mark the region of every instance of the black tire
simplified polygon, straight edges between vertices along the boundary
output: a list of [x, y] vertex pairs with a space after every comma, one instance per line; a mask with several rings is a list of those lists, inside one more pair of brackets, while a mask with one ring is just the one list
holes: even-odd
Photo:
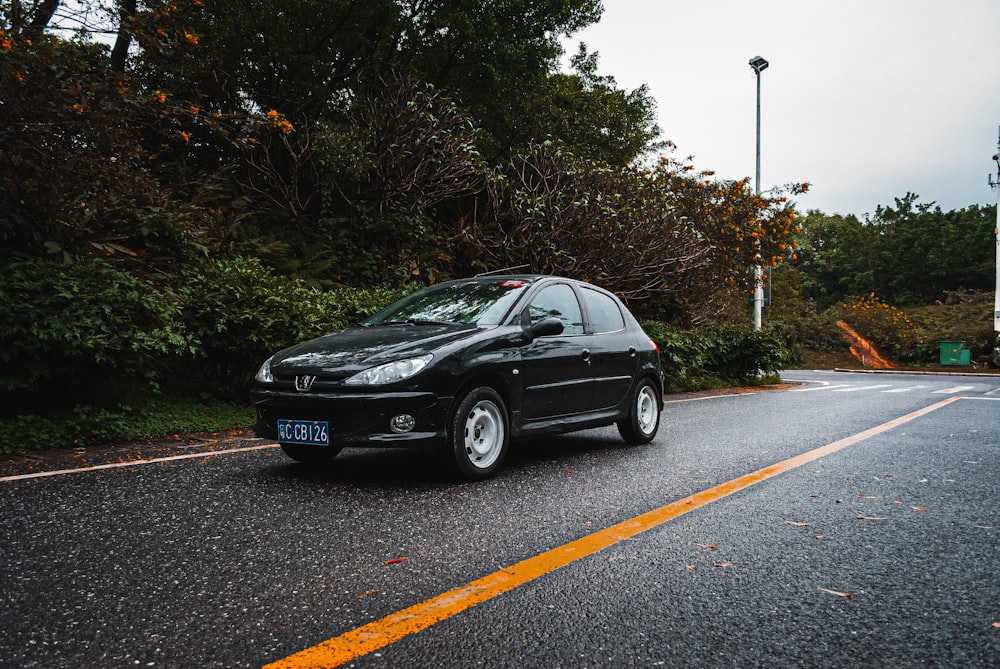
[[467, 393], [458, 404], [450, 422], [450, 444], [454, 462], [460, 476], [469, 481], [478, 481], [492, 477], [499, 469], [507, 455], [509, 443], [510, 419], [504, 400], [496, 391], [489, 387], [478, 387]]
[[300, 444], [287, 444], [283, 443], [279, 445], [286, 455], [300, 463], [316, 465], [323, 465], [332, 461], [339, 453], [342, 449], [338, 446], [315, 446]]
[[653, 440], [658, 430], [660, 418], [660, 400], [657, 396], [658, 391], [654, 383], [648, 379], [643, 379], [638, 385], [630, 401], [628, 418], [617, 423], [618, 430], [623, 439], [630, 445], [636, 445], [648, 443]]

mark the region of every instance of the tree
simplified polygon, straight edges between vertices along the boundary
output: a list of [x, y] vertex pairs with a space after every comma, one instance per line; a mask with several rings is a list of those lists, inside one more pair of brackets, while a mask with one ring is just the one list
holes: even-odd
[[932, 203], [919, 203], [917, 195], [910, 193], [894, 200], [894, 206], [878, 206], [873, 216], [862, 221], [853, 216], [829, 216], [813, 211], [803, 219], [804, 247], [799, 265], [805, 274], [804, 286], [821, 310], [848, 298], [874, 294], [883, 300], [902, 306], [929, 303], [943, 298], [946, 292], [961, 289], [991, 290], [993, 281], [993, 231], [995, 223], [995, 207], [972, 207], [946, 213]]

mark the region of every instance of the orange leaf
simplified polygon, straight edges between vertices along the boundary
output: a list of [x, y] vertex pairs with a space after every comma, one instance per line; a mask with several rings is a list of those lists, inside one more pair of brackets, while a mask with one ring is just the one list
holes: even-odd
[[807, 527], [811, 525], [811, 523], [809, 522], [798, 522], [786, 520], [784, 522], [791, 525], [801, 527]]
[[714, 567], [724, 568], [732, 566], [732, 564], [727, 562], [728, 563], [714, 563], [713, 566]]
[[856, 497], [863, 499], [871, 499], [876, 498], [873, 496], [866, 495], [864, 494], [858, 493]]
[[384, 564], [387, 565], [395, 564], [404, 562], [410, 559], [407, 557], [402, 557], [400, 558], [395, 558], [387, 560]]
[[842, 592], [829, 589], [820, 587], [820, 590], [824, 592], [846, 598], [852, 597], [852, 593]]
[[924, 507], [916, 506], [911, 506], [910, 508], [917, 511], [923, 511], [925, 510]]

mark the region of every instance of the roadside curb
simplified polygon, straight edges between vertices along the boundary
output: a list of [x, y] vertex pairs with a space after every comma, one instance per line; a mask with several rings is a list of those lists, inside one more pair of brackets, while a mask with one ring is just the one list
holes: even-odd
[[1000, 378], [1000, 373], [984, 373], [959, 371], [951, 372], [929, 371], [900, 370], [888, 369], [858, 369], [834, 368], [833, 372], [872, 374], [884, 374], [938, 376], [956, 376], [982, 378]]

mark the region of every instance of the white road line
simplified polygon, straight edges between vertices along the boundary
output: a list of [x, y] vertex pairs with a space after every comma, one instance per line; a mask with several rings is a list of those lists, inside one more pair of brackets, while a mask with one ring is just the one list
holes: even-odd
[[933, 390], [933, 394], [955, 394], [976, 388], [972, 385], [965, 385], [963, 386], [957, 386], [950, 388], [934, 391]]
[[1000, 388], [999, 388], [992, 390], [985, 393], [985, 395], [989, 396], [996, 395], [1000, 395]]
[[851, 387], [839, 389], [833, 392], [853, 392], [867, 390], [873, 390], [881, 388], [886, 388], [891, 387], [891, 384], [876, 384], [878, 385], [863, 386]]
[[220, 455], [253, 451], [265, 449], [275, 448], [279, 445], [275, 443], [214, 451], [208, 451], [157, 458], [111, 463], [86, 467], [41, 472], [9, 476], [0, 478], [0, 482], [9, 482], [29, 479], [44, 478], [60, 475], [129, 467], [180, 460], [210, 457]]
[[845, 388], [850, 387], [849, 384], [842, 384], [838, 385], [827, 385], [816, 387], [812, 387], [808, 388], [791, 390], [790, 392], [807, 392], [821, 390], [829, 390], [839, 388]]
[[921, 385], [915, 385], [917, 386], [912, 386], [881, 391], [881, 392], [886, 393], [899, 393], [908, 392], [926, 387]]

